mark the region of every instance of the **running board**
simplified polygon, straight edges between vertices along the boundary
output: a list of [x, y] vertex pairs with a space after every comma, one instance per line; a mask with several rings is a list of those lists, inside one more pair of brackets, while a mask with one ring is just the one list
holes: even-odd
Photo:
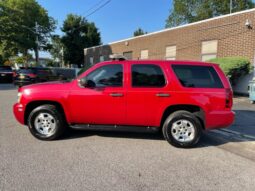
[[84, 130], [101, 131], [114, 131], [131, 132], [158, 132], [159, 130], [159, 128], [158, 127], [154, 127], [136, 126], [130, 126], [112, 125], [100, 125], [82, 124], [77, 124], [73, 125], [70, 125], [71, 128], [77, 130]]

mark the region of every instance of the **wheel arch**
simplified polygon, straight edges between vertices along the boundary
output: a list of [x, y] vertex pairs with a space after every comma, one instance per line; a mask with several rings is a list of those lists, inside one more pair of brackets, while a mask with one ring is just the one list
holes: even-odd
[[164, 122], [168, 116], [172, 113], [176, 111], [182, 110], [187, 111], [192, 113], [197, 117], [201, 124], [203, 129], [205, 129], [205, 114], [204, 110], [200, 107], [196, 105], [184, 104], [179, 104], [177, 105], [172, 105], [167, 107], [164, 111], [162, 117], [161, 115], [160, 128], [164, 127], [163, 126]]
[[67, 118], [64, 108], [62, 104], [56, 101], [46, 100], [38, 100], [30, 102], [26, 105], [24, 117], [24, 121], [25, 125], [29, 124], [27, 122], [29, 115], [33, 109], [34, 109], [39, 106], [49, 104], [49, 105], [53, 105], [56, 106], [57, 110], [61, 112], [65, 118], [66, 121], [67, 119]]

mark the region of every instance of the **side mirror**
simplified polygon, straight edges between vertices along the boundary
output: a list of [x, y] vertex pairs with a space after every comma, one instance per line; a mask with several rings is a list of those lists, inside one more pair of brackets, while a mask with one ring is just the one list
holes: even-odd
[[95, 88], [96, 86], [95, 82], [91, 81], [93, 80], [88, 80], [85, 78], [83, 78], [78, 81], [80, 87]]

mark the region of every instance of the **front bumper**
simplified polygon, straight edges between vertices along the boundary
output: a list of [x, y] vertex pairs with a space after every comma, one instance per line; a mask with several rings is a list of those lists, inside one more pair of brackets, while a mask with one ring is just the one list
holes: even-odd
[[24, 125], [25, 123], [24, 121], [25, 109], [24, 105], [20, 104], [21, 103], [17, 103], [13, 105], [13, 111], [14, 115], [18, 122]]
[[233, 124], [235, 117], [235, 112], [231, 111], [213, 111], [215, 112], [211, 112], [207, 115], [206, 129], [210, 129], [223, 128], [230, 126], [232, 124]]

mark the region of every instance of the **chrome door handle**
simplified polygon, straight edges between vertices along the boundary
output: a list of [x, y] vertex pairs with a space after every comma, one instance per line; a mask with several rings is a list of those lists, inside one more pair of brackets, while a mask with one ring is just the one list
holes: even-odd
[[170, 94], [166, 93], [157, 93], [156, 96], [159, 97], [170, 97]]
[[121, 93], [110, 93], [110, 96], [115, 97], [122, 97], [124, 95]]

